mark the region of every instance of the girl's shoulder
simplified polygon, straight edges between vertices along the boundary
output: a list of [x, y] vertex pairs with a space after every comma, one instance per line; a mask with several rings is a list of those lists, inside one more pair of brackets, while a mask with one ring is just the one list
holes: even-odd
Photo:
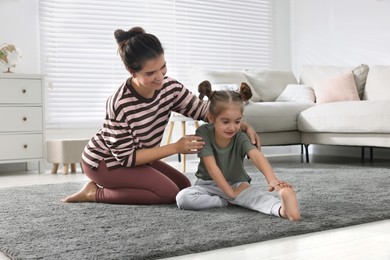
[[249, 141], [250, 143], [250, 140], [247, 134], [241, 130], [239, 130], [236, 135], [236, 139], [240, 142], [245, 141]]
[[203, 134], [208, 134], [209, 132], [213, 132], [214, 130], [214, 126], [212, 124], [206, 123], [201, 125], [196, 129], [196, 133]]

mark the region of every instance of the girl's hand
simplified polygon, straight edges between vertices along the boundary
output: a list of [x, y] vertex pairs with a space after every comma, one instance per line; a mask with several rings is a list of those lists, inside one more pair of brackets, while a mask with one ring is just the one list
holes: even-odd
[[246, 182], [241, 183], [238, 187], [235, 188], [231, 188], [233, 189], [233, 194], [232, 198], [235, 199], [241, 192], [250, 187], [250, 184]]
[[186, 135], [179, 139], [175, 144], [177, 152], [177, 153], [186, 154], [193, 154], [197, 153], [204, 147], [205, 143], [203, 142], [201, 137], [193, 135]]
[[273, 190], [277, 190], [277, 191], [283, 188], [293, 188], [293, 186], [288, 183], [281, 180], [276, 180], [278, 179], [271, 181], [268, 185], [268, 191], [272, 192]]

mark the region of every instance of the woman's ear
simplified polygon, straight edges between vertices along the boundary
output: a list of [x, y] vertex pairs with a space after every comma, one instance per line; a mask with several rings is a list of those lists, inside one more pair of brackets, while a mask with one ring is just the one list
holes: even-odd
[[136, 78], [136, 73], [130, 69], [128, 67], [127, 69], [129, 73], [130, 73], [132, 77]]

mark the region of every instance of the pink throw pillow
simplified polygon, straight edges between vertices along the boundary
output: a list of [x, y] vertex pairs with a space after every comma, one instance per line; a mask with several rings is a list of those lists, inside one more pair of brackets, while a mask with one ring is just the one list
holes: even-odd
[[323, 103], [343, 101], [349, 101], [360, 100], [358, 94], [356, 85], [352, 71], [349, 71], [338, 76], [321, 82], [313, 85], [314, 90], [316, 98], [316, 103]]

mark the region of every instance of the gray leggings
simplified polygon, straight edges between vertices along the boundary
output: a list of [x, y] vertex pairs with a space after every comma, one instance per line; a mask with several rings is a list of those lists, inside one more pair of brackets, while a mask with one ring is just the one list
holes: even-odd
[[[269, 215], [279, 216], [279, 210], [281, 206], [280, 200], [272, 195], [268, 192], [262, 192], [259, 188], [249, 187], [239, 194], [239, 196], [234, 199], [229, 198], [216, 184], [213, 180], [205, 180], [199, 179], [195, 182], [194, 186], [183, 189], [177, 194], [176, 199], [177, 204], [180, 209], [191, 210], [199, 210], [220, 207], [226, 207], [230, 203]], [[242, 182], [238, 182], [229, 184], [233, 187], [238, 187]]]

